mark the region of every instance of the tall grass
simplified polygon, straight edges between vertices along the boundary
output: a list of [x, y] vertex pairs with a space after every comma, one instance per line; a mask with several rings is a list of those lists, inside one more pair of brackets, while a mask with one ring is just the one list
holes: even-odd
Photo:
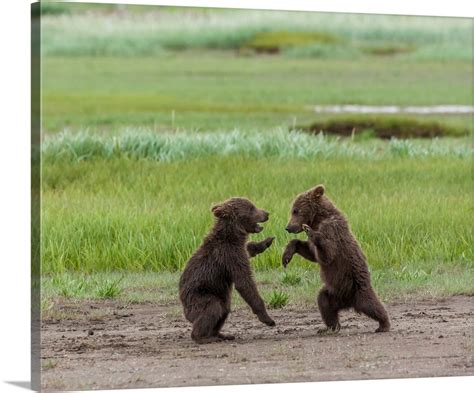
[[373, 140], [360, 143], [351, 140], [325, 136], [322, 132], [316, 135], [296, 131], [290, 132], [283, 129], [277, 129], [270, 132], [256, 132], [235, 130], [230, 132], [192, 132], [160, 133], [144, 130], [129, 129], [113, 136], [86, 132], [64, 133], [46, 138], [43, 144], [42, 152], [45, 162], [65, 161], [70, 162], [79, 162], [96, 158], [105, 159], [121, 158], [136, 159], [145, 159], [168, 162], [198, 158], [238, 156], [251, 158], [272, 157], [281, 159], [296, 158], [310, 160], [320, 158], [349, 158], [380, 159], [390, 157], [438, 157], [442, 156], [471, 157], [473, 151], [466, 139], [457, 140], [434, 139], [409, 141], [393, 139], [388, 142]]
[[275, 244], [252, 262], [258, 270], [279, 267], [282, 249], [291, 237], [284, 230], [291, 202], [296, 194], [318, 183], [325, 183], [328, 194], [347, 215], [354, 231], [368, 257], [370, 265], [375, 269], [401, 268], [406, 265], [415, 270], [422, 267], [428, 273], [441, 266], [472, 266], [473, 260], [471, 159], [467, 154], [462, 157], [427, 155], [420, 159], [409, 158], [406, 154], [390, 154], [377, 160], [330, 154], [299, 158], [298, 154], [281, 157], [270, 148], [260, 156], [223, 154], [194, 156], [181, 147], [176, 157], [185, 159], [159, 161], [115, 155], [72, 161], [48, 158], [43, 166], [42, 258], [44, 274], [71, 271], [87, 272], [121, 270], [134, 271], [180, 270], [214, 222], [210, 209], [212, 204], [232, 196], [246, 196], [272, 213], [263, 233], [252, 237], [258, 240], [271, 235], [276, 236]]
[[[299, 31], [322, 32], [333, 34], [347, 43], [349, 47], [362, 47], [367, 45], [410, 44], [422, 48], [415, 56], [428, 58], [432, 57], [450, 59], [456, 58], [468, 60], [472, 59], [472, 21], [468, 19], [369, 15], [271, 11], [192, 9], [177, 10], [164, 7], [156, 7], [153, 11], [141, 13], [131, 12], [110, 12], [68, 13], [57, 16], [53, 15], [45, 16], [42, 23], [43, 54], [47, 56], [110, 55], [130, 56], [158, 54], [164, 50], [191, 49], [236, 49], [242, 46], [258, 33], [270, 31]], [[341, 51], [336, 46], [336, 55], [340, 57]], [[319, 56], [321, 51], [317, 50], [312, 52]], [[75, 6], [70, 4], [71, 10]]]

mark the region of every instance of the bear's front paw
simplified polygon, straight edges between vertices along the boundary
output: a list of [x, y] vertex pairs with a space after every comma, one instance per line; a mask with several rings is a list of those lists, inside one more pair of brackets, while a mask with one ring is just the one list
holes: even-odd
[[265, 312], [258, 313], [257, 316], [260, 322], [261, 322], [267, 325], [268, 326], [275, 326], [275, 321]]
[[282, 264], [286, 269], [286, 266], [290, 263], [295, 251], [293, 247], [288, 246], [285, 250], [282, 256]]
[[276, 237], [269, 237], [262, 241], [262, 242], [264, 249], [265, 249], [269, 248], [272, 244], [275, 238]]
[[387, 332], [390, 330], [390, 324], [388, 323], [384, 324], [381, 324], [375, 331], [376, 333]]
[[269, 320], [265, 322], [266, 325], [272, 327], [274, 327], [276, 324], [274, 320], [270, 318], [269, 319]]

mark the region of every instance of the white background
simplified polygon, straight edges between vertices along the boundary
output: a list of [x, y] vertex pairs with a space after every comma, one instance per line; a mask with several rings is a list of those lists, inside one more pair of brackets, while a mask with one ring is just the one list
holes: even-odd
[[[30, 206], [29, 181], [30, 168], [29, 157], [30, 123], [30, 0], [10, 0], [2, 3], [0, 27], [1, 80], [0, 163], [1, 175], [0, 180], [0, 299], [1, 303], [0, 316], [0, 392], [12, 392], [25, 390], [10, 382], [22, 382], [23, 387], [29, 381], [30, 375], [29, 357], [30, 353], [30, 321], [29, 300], [30, 296], [29, 259]], [[474, 2], [457, 0], [442, 1], [410, 0], [372, 0], [292, 1], [244, 0], [236, 1], [226, 0], [204, 1], [150, 1], [142, 0], [127, 3], [232, 7], [237, 8], [254, 8], [404, 14], [474, 17]], [[286, 392], [291, 389], [303, 392], [326, 391], [354, 391], [375, 392], [426, 391], [430, 392], [455, 390], [461, 392], [474, 391], [474, 377], [456, 378], [444, 378], [391, 380], [265, 385], [201, 388], [167, 389], [166, 392]], [[130, 390], [130, 392], [143, 392], [143, 390]], [[145, 391], [159, 391], [152, 388]]]

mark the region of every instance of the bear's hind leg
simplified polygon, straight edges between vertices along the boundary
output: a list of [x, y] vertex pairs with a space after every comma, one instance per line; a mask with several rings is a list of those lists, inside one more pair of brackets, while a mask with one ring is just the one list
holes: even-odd
[[201, 344], [220, 341], [224, 338], [219, 336], [219, 331], [225, 321], [227, 314], [224, 309], [219, 300], [214, 298], [211, 298], [203, 309], [200, 316], [194, 320], [191, 338], [197, 343]]
[[360, 312], [375, 320], [379, 322], [379, 326], [374, 332], [386, 332], [390, 330], [390, 324], [389, 320], [388, 315], [384, 307], [377, 297], [373, 290], [366, 291], [357, 293], [354, 305], [354, 309], [358, 312]]
[[223, 316], [220, 319], [214, 329], [214, 335], [223, 340], [233, 340], [236, 338], [233, 335], [220, 333], [220, 331], [226, 320], [228, 315], [228, 312], [225, 312]]
[[324, 333], [328, 331], [336, 332], [340, 330], [339, 315], [339, 311], [340, 307], [338, 302], [335, 296], [330, 293], [327, 288], [323, 288], [318, 295], [318, 306], [323, 320], [327, 327], [326, 329], [320, 329], [317, 333]]

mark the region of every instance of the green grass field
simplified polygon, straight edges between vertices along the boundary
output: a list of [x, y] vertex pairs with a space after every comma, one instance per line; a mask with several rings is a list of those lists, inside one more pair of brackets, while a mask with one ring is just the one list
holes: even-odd
[[[308, 106], [319, 104], [426, 105], [445, 104], [469, 104], [472, 100], [472, 19], [435, 18], [289, 12], [256, 12], [240, 10], [145, 7], [69, 4], [53, 5], [45, 3], [44, 7], [59, 11], [49, 13], [42, 19], [43, 127], [48, 132], [87, 127], [103, 132], [125, 126], [145, 126], [157, 129], [193, 129], [206, 130], [271, 128], [309, 122], [316, 118]], [[471, 116], [429, 116], [440, 121], [472, 129]], [[250, 49], [259, 45], [276, 46], [281, 52], [277, 55], [259, 55]]]
[[[178, 274], [212, 224], [211, 205], [232, 196], [245, 196], [272, 213], [263, 233], [253, 237], [277, 236], [272, 248], [252, 261], [264, 298], [274, 307], [311, 303], [320, 284], [317, 266], [296, 257], [286, 274], [280, 265], [281, 252], [291, 236], [283, 231], [294, 195], [316, 184], [325, 183], [328, 194], [345, 213], [368, 258], [376, 288], [386, 300], [412, 295], [441, 296], [457, 293], [474, 294], [472, 166], [472, 115], [394, 116], [403, 120], [408, 117], [448, 126], [445, 138], [379, 141], [369, 132], [347, 138], [288, 131], [293, 126], [336, 119], [339, 115], [315, 114], [309, 106], [330, 104], [405, 105], [472, 105], [472, 20], [454, 19], [333, 15], [212, 10], [142, 9], [112, 11], [106, 7], [88, 9], [70, 4], [72, 8], [51, 6], [43, 24], [43, 81], [42, 245], [44, 312], [53, 298], [120, 298], [126, 301], [148, 300], [175, 303]], [[258, 54], [255, 47], [277, 45], [277, 54]]]
[[[319, 104], [416, 105], [469, 104], [472, 96], [471, 85], [467, 82], [472, 79], [472, 64], [465, 61], [439, 62], [432, 61], [416, 62], [411, 60], [384, 58], [380, 59], [364, 58], [354, 61], [331, 59], [290, 59], [280, 56], [241, 57], [225, 52], [190, 52], [186, 51], [154, 57], [134, 58], [112, 57], [46, 58], [43, 63], [43, 127], [46, 132], [60, 131], [66, 127], [75, 130], [86, 127], [102, 132], [128, 126], [146, 126], [157, 130], [188, 129], [198, 130], [257, 129], [304, 124], [324, 117], [313, 112], [307, 107]], [[438, 116], [428, 118], [471, 129], [473, 119], [468, 115]]]

